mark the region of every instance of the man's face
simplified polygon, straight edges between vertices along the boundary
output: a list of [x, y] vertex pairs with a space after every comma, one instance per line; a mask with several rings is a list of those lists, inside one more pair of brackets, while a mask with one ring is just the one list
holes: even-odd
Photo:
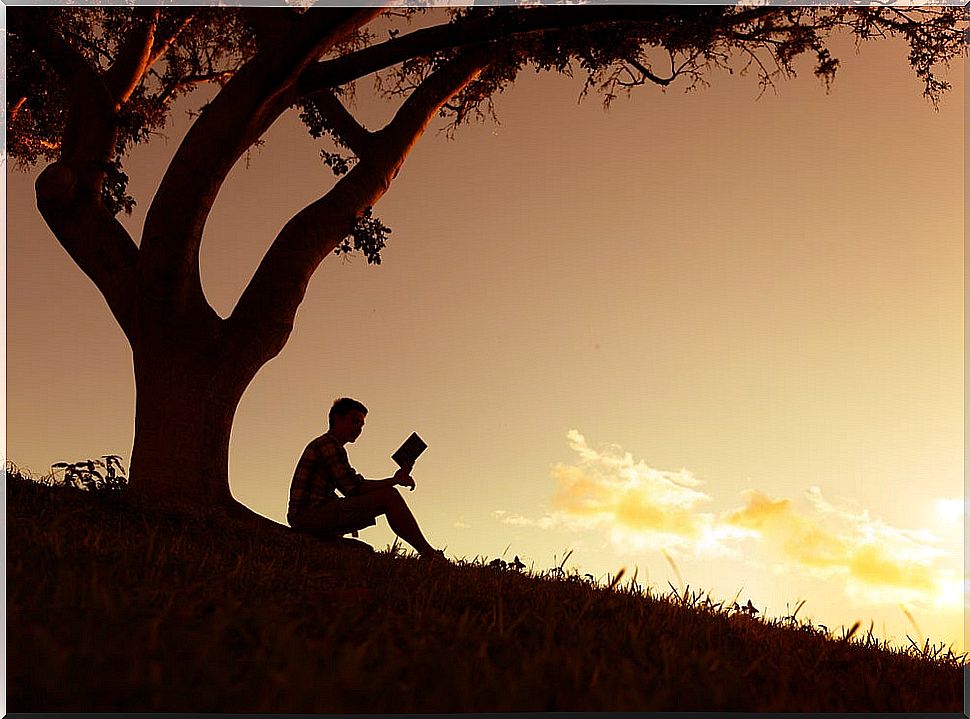
[[331, 431], [341, 441], [353, 443], [360, 435], [365, 423], [365, 414], [357, 410], [353, 410], [345, 415], [335, 417], [332, 424]]

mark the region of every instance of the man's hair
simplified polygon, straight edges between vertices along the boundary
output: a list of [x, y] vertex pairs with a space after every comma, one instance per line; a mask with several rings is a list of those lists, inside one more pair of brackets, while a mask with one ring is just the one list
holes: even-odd
[[359, 411], [366, 416], [368, 410], [361, 402], [347, 397], [343, 397], [335, 400], [329, 412], [328, 418], [331, 424], [335, 417], [341, 417], [346, 415], [353, 411]]

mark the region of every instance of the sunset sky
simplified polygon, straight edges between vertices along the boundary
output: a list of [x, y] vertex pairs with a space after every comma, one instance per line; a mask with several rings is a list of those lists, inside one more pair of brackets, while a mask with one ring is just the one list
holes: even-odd
[[[528, 72], [495, 103], [499, 121], [467, 126], [449, 141], [436, 124], [417, 146], [375, 214], [394, 230], [378, 268], [360, 258], [329, 257], [314, 277], [287, 347], [258, 374], [239, 406], [232, 436], [230, 474], [234, 496], [265, 516], [283, 521], [292, 470], [306, 442], [325, 430], [327, 409], [337, 396], [355, 396], [371, 409], [363, 435], [349, 450], [351, 462], [370, 479], [394, 473], [389, 456], [412, 430], [430, 445], [414, 469], [417, 491], [405, 494], [429, 539], [453, 557], [518, 557], [538, 570], [565, 563], [600, 578], [621, 568], [661, 593], [682, 582], [720, 599], [750, 601], [770, 616], [785, 615], [804, 598], [800, 614], [835, 629], [857, 622], [905, 645], [907, 635], [964, 648], [963, 402], [964, 64], [946, 74], [953, 86], [937, 111], [924, 99], [901, 42], [837, 43], [841, 68], [829, 94], [805, 63], [799, 76], [760, 97], [756, 78], [718, 74], [696, 92], [646, 87], [605, 111], [596, 96], [577, 103], [582, 80]], [[131, 452], [135, 387], [127, 342], [92, 283], [76, 268], [40, 219], [32, 195], [35, 172], [7, 171], [7, 458], [39, 475], [55, 462]], [[314, 142], [292, 113], [279, 122], [225, 184], [209, 222], [201, 255], [205, 290], [216, 311], [227, 316], [274, 235], [287, 220], [333, 182]], [[181, 111], [164, 139], [137, 150], [126, 165], [138, 208], [122, 221], [136, 237], [167, 158], [188, 126]], [[392, 109], [371, 99], [362, 83], [358, 108], [372, 130]], [[383, 519], [360, 537], [381, 549], [394, 539]]]

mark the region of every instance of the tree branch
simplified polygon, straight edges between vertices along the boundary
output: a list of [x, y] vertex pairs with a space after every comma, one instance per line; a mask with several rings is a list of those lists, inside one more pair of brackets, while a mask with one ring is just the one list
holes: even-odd
[[386, 2], [382, 0], [367, 0], [356, 7], [331, 7], [326, 4], [317, 3], [306, 11], [303, 17], [327, 32], [336, 31], [343, 27], [350, 27], [357, 28], [362, 27], [385, 11]]
[[336, 94], [328, 90], [316, 94], [313, 99], [325, 117], [336, 138], [360, 158], [366, 156], [370, 150], [374, 139], [374, 134], [366, 130], [346, 108], [340, 101]]
[[670, 85], [677, 76], [676, 72], [672, 73], [670, 77], [666, 78], [662, 78], [654, 74], [641, 63], [634, 59], [632, 59], [627, 61], [647, 79], [654, 83], [665, 87]]
[[148, 61], [148, 67], [153, 66], [163, 54], [164, 55], [184, 29], [192, 22], [195, 17], [195, 13], [190, 11], [182, 20], [167, 36], [159, 36], [156, 30], [150, 55]]
[[163, 103], [168, 103], [175, 95], [178, 91], [195, 85], [199, 85], [211, 82], [226, 82], [233, 76], [234, 72], [230, 70], [228, 71], [219, 71], [197, 75], [188, 75], [182, 78], [180, 82], [168, 84], [157, 94], [156, 98]]
[[[111, 157], [114, 149], [114, 126], [113, 111], [114, 101], [104, 83], [83, 56], [52, 31], [44, 20], [46, 14], [38, 10], [28, 11], [21, 27], [25, 41], [38, 51], [68, 87], [72, 104], [62, 143], [62, 160], [87, 164], [89, 172], [94, 171], [92, 165], [99, 165]], [[100, 178], [95, 172], [93, 177], [78, 178], [94, 183], [100, 190], [100, 181], [103, 177], [103, 170]]]
[[[532, 33], [556, 30], [567, 30], [613, 22], [663, 23], [672, 9], [658, 6], [614, 5], [589, 6], [550, 6], [525, 9], [516, 8], [484, 17], [477, 16], [457, 22], [420, 29], [336, 58], [318, 62], [308, 68], [300, 78], [298, 91], [301, 96], [307, 96], [326, 88], [334, 88], [415, 57], [427, 56], [435, 52]], [[778, 8], [763, 7], [737, 11], [732, 16], [732, 25], [745, 23], [778, 12]]]
[[27, 95], [21, 95], [10, 105], [9, 114], [10, 112], [9, 122], [12, 124], [16, 119], [19, 112], [23, 107], [27, 99]]
[[71, 109], [61, 145], [61, 160], [47, 167], [36, 180], [37, 206], [56, 238], [83, 271], [94, 281], [120, 325], [127, 332], [131, 327], [130, 316], [134, 284], [134, 271], [138, 250], [128, 233], [103, 205], [101, 191], [106, 164], [115, 149], [114, 100], [99, 76], [81, 55], [51, 30], [42, 13], [31, 9], [23, 23], [24, 39], [38, 51], [65, 83], [71, 96]]
[[104, 84], [114, 99], [116, 109], [128, 99], [141, 81], [150, 64], [155, 32], [159, 15], [159, 8], [154, 8], [144, 22], [139, 24], [129, 32], [113, 64], [103, 75]]
[[255, 34], [257, 43], [261, 48], [269, 46], [279, 41], [282, 36], [293, 31], [299, 17], [292, 8], [254, 7], [244, 7], [242, 11], [245, 19]]
[[119, 325], [128, 337], [132, 337], [136, 268], [139, 250], [127, 231], [97, 198], [77, 193], [67, 203], [62, 200], [73, 193], [66, 190], [75, 180], [72, 169], [65, 163], [59, 162], [51, 165], [43, 171], [36, 181], [37, 206], [45, 220], [59, 242], [82, 271], [91, 279], [102, 294]]
[[569, 7], [542, 7], [513, 13], [505, 12], [483, 18], [477, 17], [457, 23], [448, 23], [418, 30], [334, 59], [317, 62], [301, 75], [298, 91], [301, 96], [311, 95], [320, 90], [339, 86], [415, 57], [427, 56], [435, 52], [539, 31], [560, 30], [619, 20], [655, 20], [663, 12], [655, 7], [619, 6], [573, 6]]
[[299, 25], [308, 22], [314, 24], [321, 32], [326, 33], [338, 30], [349, 23], [356, 23], [356, 27], [361, 27], [382, 11], [382, 3], [374, 1], [370, 7], [335, 7], [317, 6], [309, 9], [301, 16], [293, 7], [248, 7], [243, 9], [246, 20], [255, 32], [260, 47], [276, 45], [288, 34], [296, 32]]
[[321, 17], [319, 22], [302, 21], [291, 32], [264, 38], [268, 43], [233, 76], [188, 131], [167, 170], [147, 214], [141, 245], [143, 277], [155, 297], [165, 302], [181, 305], [205, 303], [199, 275], [198, 253], [204, 226], [218, 191], [231, 169], [243, 154], [296, 99], [294, 89], [298, 75], [327, 48], [372, 18], [377, 10], [344, 9], [345, 23], [334, 25], [332, 16]]
[[402, 105], [390, 123], [375, 135], [372, 150], [324, 196], [297, 213], [283, 228], [267, 252], [229, 319], [230, 346], [259, 364], [276, 355], [282, 348], [291, 330], [297, 309], [302, 301], [311, 276], [319, 265], [352, 230], [359, 216], [383, 195], [414, 145], [447, 100], [471, 82], [488, 62], [489, 56], [484, 47], [471, 48], [426, 79]]

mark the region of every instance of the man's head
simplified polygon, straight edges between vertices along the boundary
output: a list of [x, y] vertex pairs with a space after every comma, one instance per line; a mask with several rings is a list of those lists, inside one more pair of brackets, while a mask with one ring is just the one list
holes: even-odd
[[345, 443], [354, 441], [361, 435], [368, 409], [360, 402], [351, 398], [343, 397], [334, 401], [329, 413], [329, 432], [340, 441]]

